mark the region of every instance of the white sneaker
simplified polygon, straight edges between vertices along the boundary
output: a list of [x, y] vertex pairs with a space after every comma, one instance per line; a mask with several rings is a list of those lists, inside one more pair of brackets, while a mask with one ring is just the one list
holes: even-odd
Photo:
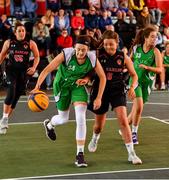
[[95, 152], [97, 149], [97, 144], [98, 140], [94, 138], [92, 138], [88, 146], [89, 153], [90, 152]]
[[0, 121], [0, 134], [6, 134], [8, 127], [8, 118], [2, 118]]
[[129, 154], [128, 159], [129, 162], [133, 162], [131, 163], [135, 165], [142, 164], [142, 160], [134, 153], [136, 152], [133, 152]]
[[161, 89], [161, 90], [165, 90], [165, 84], [162, 84]]
[[4, 128], [8, 129], [8, 118], [2, 118], [0, 121], [0, 128]]
[[0, 136], [2, 134], [6, 134], [7, 130], [6, 128], [0, 128]]

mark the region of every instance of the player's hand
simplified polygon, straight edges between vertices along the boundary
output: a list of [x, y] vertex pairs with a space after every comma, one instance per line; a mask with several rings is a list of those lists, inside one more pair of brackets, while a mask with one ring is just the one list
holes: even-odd
[[96, 98], [94, 101], [93, 105], [93, 109], [96, 110], [100, 108], [101, 104], [101, 99], [100, 98]]
[[89, 79], [85, 78], [83, 79], [78, 79], [76, 82], [77, 85], [79, 86], [86, 85], [89, 81]]
[[27, 74], [29, 75], [33, 75], [35, 73], [36, 69], [33, 67], [31, 67], [27, 69]]
[[39, 91], [40, 87], [37, 83], [35, 87], [32, 91], [28, 92], [31, 94], [37, 93], [35, 92]]
[[147, 70], [148, 69], [146, 65], [142, 64], [140, 64], [139, 67], [144, 69]]
[[133, 87], [130, 87], [129, 91], [128, 92], [128, 96], [130, 100], [134, 100], [135, 96], [136, 98], [135, 92]]

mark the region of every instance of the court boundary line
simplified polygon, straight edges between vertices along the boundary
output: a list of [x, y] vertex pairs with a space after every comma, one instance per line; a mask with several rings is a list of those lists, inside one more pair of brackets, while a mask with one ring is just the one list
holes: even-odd
[[[43, 122], [24, 122], [26, 123], [20, 122], [22, 123], [9, 123], [9, 125], [24, 125], [39, 124], [43, 124]], [[144, 119], [148, 119], [147, 118], [151, 119], [156, 120], [157, 118], [150, 116], [144, 116], [140, 118]], [[106, 120], [110, 121], [111, 120], [115, 120], [118, 118], [106, 118]], [[88, 119], [87, 117], [87, 121], [93, 121], [96, 119], [92, 118]], [[73, 119], [71, 119], [67, 121], [69, 122], [67, 123], [71, 122], [75, 122], [75, 120]], [[158, 121], [160, 121], [159, 119]], [[162, 120], [161, 122], [163, 122]]]
[[[169, 103], [165, 103], [153, 102], [148, 102], [144, 105], [156, 105], [169, 106]], [[28, 96], [26, 96], [21, 98], [25, 98], [27, 100], [19, 100], [18, 103], [27, 103], [28, 101], [27, 102]], [[1, 98], [0, 96], [0, 103], [4, 103], [4, 98]], [[128, 101], [127, 100], [127, 104], [131, 104], [134, 102]], [[51, 103], [55, 103], [55, 100], [51, 100], [50, 98], [50, 101]], [[48, 96], [51, 97], [53, 96]]]
[[111, 173], [112, 174], [119, 173], [134, 172], [139, 172], [156, 171], [169, 170], [169, 167], [165, 168], [157, 168], [141, 169], [127, 170], [113, 171], [97, 172], [84, 173], [80, 173], [64, 174], [56, 175], [40, 176], [34, 176], [28, 177], [12, 178], [8, 178], [5, 180], [15, 180], [28, 179], [32, 179], [47, 178], [61, 177], [76, 176], [94, 175], [107, 174]]

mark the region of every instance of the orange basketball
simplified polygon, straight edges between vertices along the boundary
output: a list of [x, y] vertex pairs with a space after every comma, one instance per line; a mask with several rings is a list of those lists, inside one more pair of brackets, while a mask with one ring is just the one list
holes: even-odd
[[42, 91], [37, 91], [36, 93], [32, 94], [28, 97], [28, 106], [31, 111], [36, 112], [41, 112], [47, 109], [49, 104], [49, 99], [46, 93]]

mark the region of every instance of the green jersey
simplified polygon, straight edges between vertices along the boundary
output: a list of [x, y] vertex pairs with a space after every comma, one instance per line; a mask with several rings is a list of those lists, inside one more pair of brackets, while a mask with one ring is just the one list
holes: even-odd
[[82, 64], [78, 64], [75, 53], [75, 49], [73, 48], [64, 48], [63, 51], [65, 59], [64, 63], [60, 64], [55, 78], [53, 87], [55, 96], [56, 96], [61, 92], [63, 88], [66, 89], [71, 89], [77, 86], [76, 83], [77, 80], [86, 76], [86, 74], [90, 72], [96, 65], [96, 56], [95, 52], [91, 51], [88, 52], [86, 58], [85, 62]]
[[166, 53], [164, 53], [163, 64], [168, 64], [169, 66], [169, 56], [166, 55]]
[[155, 75], [155, 73], [151, 72], [148, 71], [144, 69], [139, 67], [140, 64], [143, 64], [147, 66], [155, 66], [155, 58], [154, 49], [152, 49], [146, 53], [144, 52], [142, 46], [140, 45], [136, 45], [138, 46], [134, 46], [133, 51], [133, 55], [134, 67], [136, 72], [138, 76], [138, 82], [141, 83], [153, 80]]

